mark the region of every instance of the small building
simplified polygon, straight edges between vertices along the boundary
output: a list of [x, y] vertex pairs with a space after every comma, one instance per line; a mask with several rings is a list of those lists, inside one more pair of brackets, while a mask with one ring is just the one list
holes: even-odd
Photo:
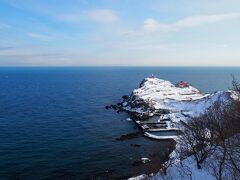
[[156, 77], [152, 74], [152, 75], [148, 77], [150, 78], [154, 78]]
[[181, 81], [177, 84], [178, 87], [183, 88], [189, 87], [191, 85], [187, 82]]

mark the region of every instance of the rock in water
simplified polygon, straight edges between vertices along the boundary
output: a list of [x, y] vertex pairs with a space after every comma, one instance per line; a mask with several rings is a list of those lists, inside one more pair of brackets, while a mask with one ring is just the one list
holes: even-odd
[[141, 158], [141, 161], [144, 163], [146, 163], [150, 161], [150, 159], [148, 158]]
[[132, 121], [132, 119], [130, 118], [126, 118], [126, 121]]

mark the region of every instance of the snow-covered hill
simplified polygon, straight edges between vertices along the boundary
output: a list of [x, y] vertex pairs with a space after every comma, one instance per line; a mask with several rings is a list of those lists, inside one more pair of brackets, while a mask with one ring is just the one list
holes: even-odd
[[150, 116], [152, 116], [156, 114], [165, 110], [170, 119], [176, 122], [180, 120], [185, 120], [191, 117], [195, 117], [200, 115], [204, 113], [207, 109], [217, 101], [223, 103], [228, 103], [232, 95], [232, 91], [219, 91], [215, 93], [211, 94], [205, 94], [190, 85], [187, 87], [182, 88], [175, 85], [168, 81], [156, 78], [157, 77], [150, 77], [144, 79], [141, 83], [139, 88], [133, 90], [132, 94], [127, 100], [123, 102], [123, 109], [132, 112], [147, 114]]
[[[205, 94], [190, 85], [185, 87], [180, 87], [171, 83], [171, 82], [154, 77], [150, 77], [143, 80], [138, 88], [134, 89], [130, 97], [125, 99], [122, 104], [122, 108], [127, 111], [137, 115], [142, 114], [146, 115], [143, 120], [135, 120], [141, 126], [144, 131], [146, 136], [156, 139], [170, 139], [173, 137], [178, 144], [178, 140], [174, 136], [154, 134], [155, 130], [162, 132], [166, 130], [172, 130], [177, 127], [182, 131], [181, 126], [177, 126], [179, 121], [185, 121], [185, 122], [193, 117], [197, 117], [204, 113], [212, 106], [216, 103], [220, 103], [222, 108], [233, 100], [239, 100], [239, 94], [233, 91], [220, 91], [210, 94]], [[136, 177], [130, 178], [130, 180], [154, 179], [183, 179], [182, 174], [180, 173], [184, 166], [188, 170], [186, 171], [191, 172], [192, 179], [213, 179], [215, 178], [206, 171], [197, 169], [193, 155], [181, 161], [178, 159], [176, 151], [173, 151], [170, 156], [174, 158], [173, 164], [168, 168], [166, 177], [159, 173], [152, 176], [150, 176], [143, 174]], [[164, 122], [168, 125], [164, 128], [154, 127], [150, 126], [147, 130], [144, 126], [154, 123], [156, 125]], [[176, 147], [178, 150], [179, 146]]]

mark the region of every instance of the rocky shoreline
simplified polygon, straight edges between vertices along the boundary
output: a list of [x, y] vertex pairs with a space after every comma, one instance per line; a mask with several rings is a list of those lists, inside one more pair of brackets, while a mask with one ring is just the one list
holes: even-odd
[[[202, 115], [210, 107], [217, 102], [226, 103], [231, 100], [232, 96], [232, 91], [219, 91], [212, 94], [205, 94], [201, 92], [197, 89], [193, 87], [188, 83], [180, 81], [186, 86], [181, 86], [178, 84], [175, 85], [170, 82], [165, 80], [159, 79], [153, 76], [151, 76], [144, 79], [140, 84], [138, 88], [134, 89], [131, 95], [126, 95], [122, 96], [122, 101], [116, 104], [112, 104], [104, 108], [109, 109], [113, 109], [119, 113], [124, 112], [128, 113], [131, 119], [135, 122], [136, 126], [140, 129], [144, 136], [152, 139], [161, 140], [172, 139], [176, 138], [178, 133], [183, 125], [190, 119]], [[129, 135], [129, 138], [133, 137], [133, 135]], [[128, 137], [126, 136], [121, 138], [123, 139]]]
[[[227, 105], [237, 98], [236, 91], [227, 90], [229, 91], [220, 91], [210, 94], [205, 94], [190, 85], [189, 83], [181, 82], [184, 86], [175, 85], [168, 81], [151, 76], [151, 77], [146, 78], [140, 83], [139, 87], [133, 90], [131, 94], [122, 96], [122, 101], [116, 104], [112, 104], [104, 108], [109, 109], [114, 109], [117, 113], [124, 112], [129, 114], [128, 120], [132, 120], [141, 131], [122, 135], [122, 136], [116, 139], [120, 141], [135, 138], [143, 135], [148, 138], [156, 140], [161, 140], [173, 141], [174, 146], [171, 146], [166, 156], [158, 155], [158, 158], [149, 156], [149, 157], [137, 160], [133, 164], [133, 166], [137, 166], [145, 164], [146, 168], [149, 166], [154, 167], [147, 173], [131, 179], [143, 179], [151, 177], [147, 175], [145, 175], [150, 173], [155, 177], [154, 173], [159, 173], [159, 168], [171, 158], [176, 156], [176, 151], [179, 145], [175, 146], [178, 142], [179, 135], [181, 135], [182, 131], [187, 125], [188, 121], [196, 117], [199, 117], [205, 114], [210, 108], [216, 104]], [[153, 161], [160, 158], [161, 163]], [[176, 162], [179, 160], [176, 157]], [[164, 162], [161, 161], [165, 158]]]

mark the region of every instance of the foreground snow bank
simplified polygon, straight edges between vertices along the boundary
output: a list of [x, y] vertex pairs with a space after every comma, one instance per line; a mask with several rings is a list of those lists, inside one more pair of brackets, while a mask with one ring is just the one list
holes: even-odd
[[129, 180], [147, 180], [145, 179], [154, 180], [162, 180], [179, 179], [183, 179], [200, 180], [204, 180], [202, 179], [209, 180], [214, 180], [215, 178], [204, 169], [198, 169], [196, 165], [196, 163], [193, 157], [191, 156], [186, 159], [180, 162], [177, 162], [171, 166], [167, 169], [167, 174], [165, 175], [161, 173], [160, 172], [154, 175], [149, 176], [145, 174], [140, 175], [135, 177], [129, 178]]

